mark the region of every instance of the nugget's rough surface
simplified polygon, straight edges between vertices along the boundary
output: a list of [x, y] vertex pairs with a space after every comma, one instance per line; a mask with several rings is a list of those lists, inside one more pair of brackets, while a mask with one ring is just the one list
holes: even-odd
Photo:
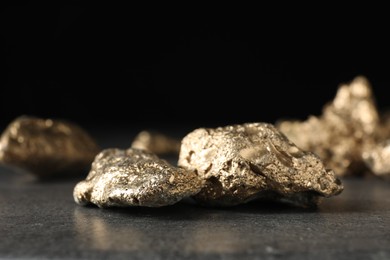
[[164, 160], [159, 159], [157, 156], [145, 151], [134, 149], [123, 150], [115, 149], [107, 149], [98, 154], [93, 162], [91, 170], [85, 181], [78, 183], [74, 189], [74, 199], [77, 203], [82, 204], [92, 203], [100, 207], [107, 207], [116, 206], [120, 207], [133, 206], [159, 207], [173, 204], [179, 201], [183, 198], [193, 195], [199, 192], [202, 186], [202, 181], [194, 171], [189, 171], [172, 166]]
[[73, 175], [88, 169], [95, 156], [100, 150], [94, 140], [82, 129], [78, 126], [72, 123], [64, 121], [23, 116], [18, 118], [11, 122], [2, 135], [0, 139], [0, 162], [4, 164], [16, 166], [24, 169], [42, 178], [53, 178], [63, 176]]
[[158, 155], [171, 154], [179, 154], [180, 146], [181, 144], [179, 140], [172, 138], [160, 133], [152, 131], [141, 131], [135, 138], [133, 142], [131, 147], [137, 149], [145, 150]]
[[383, 177], [390, 178], [390, 140], [388, 140], [378, 144], [363, 152], [363, 157], [364, 161], [367, 165], [367, 166], [371, 171], [373, 173], [378, 176]]
[[362, 173], [365, 168], [363, 161], [362, 154], [364, 150], [375, 145], [375, 140], [379, 130], [379, 117], [378, 113], [370, 86], [367, 80], [362, 77], [357, 77], [348, 85], [342, 85], [338, 90], [335, 99], [324, 107], [323, 113], [320, 117], [311, 116], [305, 121], [285, 121], [277, 124], [277, 128], [281, 131], [292, 141], [298, 146], [305, 150], [314, 152], [320, 156], [324, 161], [326, 166], [334, 170], [337, 175], [355, 174]]
[[228, 126], [214, 129], [201, 128], [190, 133], [183, 139], [179, 159], [179, 166], [191, 171], [196, 170], [201, 177], [206, 181], [205, 186], [195, 198], [203, 204], [228, 206], [243, 203], [256, 198], [272, 198], [289, 201], [302, 206], [311, 206], [316, 203], [319, 196], [329, 197], [340, 193], [343, 187], [332, 171], [326, 169], [319, 157], [312, 153], [303, 151], [291, 142], [271, 124], [263, 123], [248, 123], [248, 124]]

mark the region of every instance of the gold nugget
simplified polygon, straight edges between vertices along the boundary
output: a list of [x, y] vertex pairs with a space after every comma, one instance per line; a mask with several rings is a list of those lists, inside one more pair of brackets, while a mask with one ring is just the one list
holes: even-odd
[[94, 141], [83, 129], [72, 123], [63, 121], [23, 116], [18, 118], [11, 122], [2, 135], [0, 139], [0, 162], [4, 164], [16, 166], [24, 169], [32, 173], [41, 178], [53, 178], [63, 176], [73, 175], [88, 169], [95, 156], [99, 152], [99, 148]]
[[375, 132], [375, 139], [377, 143], [381, 143], [389, 139], [390, 139], [390, 111], [385, 111], [380, 114], [380, 123], [378, 128]]
[[189, 171], [172, 166], [164, 160], [159, 159], [157, 156], [145, 151], [134, 149], [123, 150], [115, 149], [107, 149], [97, 155], [92, 165], [92, 168], [85, 181], [78, 183], [74, 189], [74, 200], [79, 204], [85, 204], [92, 203], [100, 207], [110, 207], [115, 206], [119, 207], [136, 206], [159, 207], [173, 204], [184, 198], [195, 194], [199, 192], [202, 186], [202, 181], [194, 171]]
[[172, 154], [179, 155], [180, 145], [180, 141], [157, 132], [145, 131], [141, 131], [135, 138], [131, 146], [132, 148], [144, 150], [158, 155]]
[[357, 77], [348, 85], [342, 85], [338, 90], [335, 99], [324, 107], [322, 115], [317, 117], [311, 116], [305, 121], [284, 121], [277, 124], [278, 129], [283, 132], [286, 136], [298, 146], [305, 150], [314, 152], [320, 156], [328, 167], [334, 170], [337, 175], [341, 176], [349, 174], [358, 174], [364, 172], [365, 166], [363, 161], [362, 154], [366, 149], [375, 145], [377, 135], [380, 128], [379, 117], [370, 85], [366, 79], [362, 77]]
[[371, 170], [371, 172], [378, 176], [383, 177], [390, 178], [390, 139], [386, 141], [384, 141], [370, 148], [366, 149], [363, 153], [363, 157], [364, 161], [369, 169]]
[[344, 188], [331, 170], [327, 170], [319, 157], [312, 153], [303, 151], [291, 142], [271, 124], [263, 123], [248, 123], [248, 124], [229, 126], [212, 129], [201, 128], [190, 133], [183, 139], [179, 159], [179, 166], [191, 171], [196, 171], [206, 182], [205, 187], [194, 197], [203, 204], [227, 206], [235, 205], [259, 198], [269, 198], [292, 203], [301, 206], [312, 206], [317, 204], [319, 197], [328, 197], [339, 194]]
[[386, 111], [380, 115], [380, 126], [376, 132], [375, 139], [376, 141], [374, 145], [366, 146], [363, 152], [362, 156], [365, 163], [369, 170], [374, 174], [378, 176], [390, 179], [390, 111]]

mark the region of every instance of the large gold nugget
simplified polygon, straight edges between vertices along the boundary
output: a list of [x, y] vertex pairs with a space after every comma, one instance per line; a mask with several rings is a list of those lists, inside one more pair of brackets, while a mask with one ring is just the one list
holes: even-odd
[[389, 140], [379, 143], [363, 152], [363, 158], [367, 166], [371, 171], [373, 173], [378, 176], [386, 178], [390, 178], [390, 140]]
[[199, 192], [202, 186], [202, 180], [198, 177], [194, 171], [189, 171], [172, 166], [164, 160], [159, 159], [157, 156], [142, 150], [132, 149], [125, 150], [113, 149], [107, 149], [98, 154], [94, 161], [90, 172], [85, 181], [78, 183], [74, 189], [74, 200], [79, 204], [85, 204], [92, 203], [100, 207], [107, 207], [116, 206], [121, 207], [136, 206], [159, 207], [174, 204], [182, 199], [193, 195]]
[[322, 115], [318, 117], [310, 116], [308, 120], [302, 122], [298, 121], [285, 121], [277, 124], [278, 129], [283, 132], [286, 136], [298, 146], [305, 150], [314, 152], [320, 156], [324, 161], [326, 166], [334, 170], [337, 175], [342, 176], [348, 174], [355, 174], [362, 173], [365, 168], [363, 161], [362, 154], [364, 150], [375, 145], [375, 140], [380, 128], [379, 117], [375, 104], [371, 88], [367, 80], [362, 77], [357, 77], [348, 85], [344, 85], [340, 86], [335, 99], [324, 107]]
[[380, 123], [378, 128], [375, 132], [375, 136], [376, 140], [377, 143], [381, 143], [385, 141], [390, 139], [390, 111], [386, 110], [388, 111], [385, 111], [380, 114]]
[[171, 154], [179, 154], [180, 146], [180, 141], [157, 132], [145, 131], [141, 131], [135, 138], [131, 146], [132, 148], [144, 150], [158, 155]]
[[201, 128], [190, 133], [183, 139], [179, 159], [179, 166], [191, 171], [196, 170], [201, 177], [206, 181], [206, 185], [195, 198], [204, 204], [228, 206], [243, 203], [258, 198], [275, 198], [279, 200], [289, 201], [300, 206], [311, 206], [316, 203], [319, 196], [328, 197], [339, 194], [344, 188], [331, 170], [326, 170], [321, 160], [315, 154], [301, 150], [291, 142], [271, 124], [263, 123], [248, 123], [248, 124], [228, 126], [214, 129]]
[[4, 164], [16, 166], [31, 172], [41, 178], [55, 178], [61, 176], [65, 176], [74, 175], [88, 169], [95, 156], [100, 150], [92, 138], [86, 132], [76, 125], [69, 122], [31, 117], [24, 116], [16, 119], [9, 125], [3, 133], [0, 140], [0, 162]]

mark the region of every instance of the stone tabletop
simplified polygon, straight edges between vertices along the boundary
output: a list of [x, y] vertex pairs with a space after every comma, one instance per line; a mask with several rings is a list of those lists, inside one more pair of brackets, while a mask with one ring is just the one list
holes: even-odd
[[79, 259], [103, 259], [109, 258], [144, 259], [238, 259], [302, 259], [306, 258], [327, 259], [390, 259], [390, 184], [373, 178], [365, 179], [344, 179], [345, 190], [341, 195], [324, 201], [317, 210], [307, 210], [284, 206], [256, 202], [232, 208], [208, 208], [199, 206], [187, 201], [169, 207], [153, 208], [101, 209], [95, 207], [82, 207], [73, 202], [72, 191], [78, 179], [47, 182], [38, 182], [28, 174], [7, 168], [0, 168], [0, 258]]

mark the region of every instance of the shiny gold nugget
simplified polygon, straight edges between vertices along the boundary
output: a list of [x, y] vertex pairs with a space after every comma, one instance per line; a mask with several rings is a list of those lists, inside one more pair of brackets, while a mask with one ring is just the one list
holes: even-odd
[[158, 155], [171, 154], [179, 154], [180, 146], [181, 145], [179, 140], [169, 137], [160, 133], [148, 131], [141, 131], [135, 138], [132, 144], [132, 148], [144, 150]]
[[132, 149], [125, 150], [113, 149], [107, 149], [97, 155], [92, 165], [92, 168], [85, 181], [78, 183], [74, 189], [74, 200], [79, 204], [85, 204], [92, 203], [100, 207], [107, 207], [116, 206], [120, 207], [135, 206], [159, 207], [173, 204], [200, 191], [202, 184], [201, 179], [196, 175], [194, 171], [189, 171], [172, 166], [164, 160], [159, 159], [157, 156], [142, 150]]
[[358, 174], [363, 172], [365, 168], [362, 156], [364, 151], [375, 144], [375, 139], [378, 134], [380, 127], [379, 117], [370, 85], [366, 79], [362, 77], [357, 77], [348, 85], [342, 85], [338, 90], [335, 99], [324, 107], [322, 116], [317, 117], [311, 116], [305, 121], [285, 121], [277, 124], [277, 128], [287, 136], [293, 142], [302, 149], [314, 152], [320, 156], [324, 161], [326, 166], [334, 170], [337, 175], [341, 176], [349, 174]]
[[248, 124], [229, 126], [212, 129], [201, 128], [190, 133], [183, 139], [179, 159], [179, 166], [191, 171], [196, 171], [206, 182], [206, 186], [194, 197], [203, 204], [228, 206], [235, 205], [259, 198], [271, 198], [303, 206], [311, 206], [317, 203], [319, 197], [328, 197], [339, 194], [344, 188], [331, 170], [326, 170], [321, 160], [315, 154], [303, 151], [291, 142], [271, 124], [263, 123], [248, 123]]
[[94, 141], [86, 132], [76, 125], [70, 122], [55, 120], [23, 116], [18, 118], [11, 122], [2, 135], [0, 139], [0, 162], [4, 164], [20, 167], [42, 178], [53, 178], [61, 176], [73, 175], [88, 169], [95, 156], [99, 152], [99, 148]]

